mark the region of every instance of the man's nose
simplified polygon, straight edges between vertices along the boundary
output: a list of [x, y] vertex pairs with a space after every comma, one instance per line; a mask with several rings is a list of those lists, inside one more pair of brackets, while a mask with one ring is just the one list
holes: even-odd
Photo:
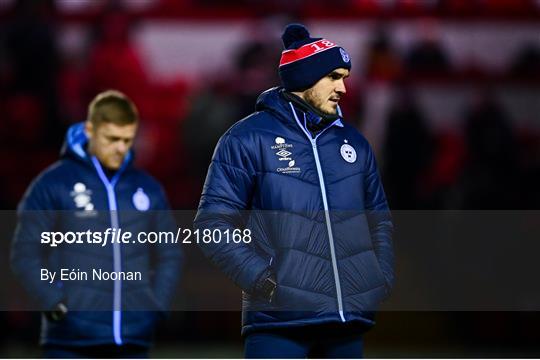
[[122, 154], [124, 154], [128, 151], [129, 147], [128, 146], [125, 142], [121, 141], [119, 141], [116, 146], [117, 151]]
[[346, 92], [346, 87], [343, 79], [341, 79], [337, 82], [335, 90], [338, 94], [345, 94]]

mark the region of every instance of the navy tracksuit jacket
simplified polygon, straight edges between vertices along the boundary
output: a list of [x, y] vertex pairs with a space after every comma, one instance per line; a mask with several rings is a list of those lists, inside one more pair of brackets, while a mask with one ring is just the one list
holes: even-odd
[[[258, 98], [256, 112], [237, 123], [224, 134], [217, 145], [206, 179], [194, 227], [226, 230], [245, 226], [253, 232], [252, 242], [201, 244], [202, 250], [222, 271], [244, 290], [243, 305], [243, 335], [256, 331], [314, 324], [356, 322], [368, 327], [374, 324], [374, 312], [392, 288], [393, 278], [392, 222], [373, 153], [367, 141], [357, 130], [338, 119], [313, 137], [307, 129], [309, 116], [284, 98], [280, 88], [272, 88]], [[269, 268], [276, 274], [278, 288], [271, 304], [252, 295], [254, 288], [259, 279]]]
[[[11, 258], [12, 267], [32, 297], [38, 301], [42, 310], [49, 310], [62, 300], [69, 309], [67, 317], [59, 321], [50, 321], [43, 316], [41, 344], [53, 345], [80, 346], [115, 344], [149, 345], [159, 313], [168, 307], [180, 275], [181, 254], [179, 246], [150, 244], [108, 244], [104, 246], [93, 244], [64, 244], [52, 249], [40, 243], [40, 234], [44, 231], [72, 232], [89, 230], [103, 232], [108, 228], [120, 228], [135, 235], [143, 231], [176, 231], [176, 226], [163, 191], [159, 183], [147, 174], [133, 167], [130, 152], [121, 168], [113, 174], [107, 174], [98, 161], [85, 151], [87, 138], [83, 130], [83, 124], [79, 123], [69, 128], [60, 160], [49, 167], [32, 182], [18, 208], [19, 222], [13, 239]], [[107, 271], [142, 272], [142, 281], [59, 281], [57, 277], [53, 284], [40, 280], [40, 268], [55, 270], [60, 268], [77, 269], [91, 273], [92, 269]]]

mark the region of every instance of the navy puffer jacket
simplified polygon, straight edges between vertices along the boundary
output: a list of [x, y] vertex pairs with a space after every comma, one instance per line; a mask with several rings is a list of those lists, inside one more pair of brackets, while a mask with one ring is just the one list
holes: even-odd
[[[374, 314], [380, 302], [389, 294], [393, 281], [392, 222], [373, 153], [367, 141], [357, 130], [338, 119], [313, 137], [307, 129], [306, 123], [312, 115], [303, 112], [285, 99], [280, 88], [274, 88], [262, 93], [257, 102], [257, 112], [238, 122], [222, 136], [217, 146], [208, 172], [194, 227], [224, 230], [245, 227], [252, 231], [252, 241], [236, 243], [213, 242], [201, 245], [204, 254], [243, 290], [243, 334], [265, 329], [335, 322], [355, 322], [366, 327], [373, 325]], [[275, 273], [278, 285], [272, 304], [260, 299], [252, 293], [256, 284], [269, 269]]]
[[[126, 158], [123, 165], [117, 172], [108, 174], [96, 159], [90, 156], [85, 150], [87, 139], [83, 129], [83, 123], [72, 125], [68, 131], [61, 159], [41, 173], [29, 187], [18, 208], [19, 221], [12, 244], [11, 261], [12, 267], [31, 296], [38, 301], [39, 310], [50, 310], [61, 300], [70, 309], [66, 317], [59, 321], [51, 321], [44, 317], [42, 323], [41, 343], [72, 346], [104, 345], [108, 344], [149, 346], [159, 314], [168, 307], [180, 276], [181, 252], [179, 246], [141, 243], [113, 244], [109, 241], [107, 245], [82, 243], [62, 244], [53, 248], [39, 242], [42, 232], [105, 232], [107, 228], [118, 228], [135, 236], [141, 232], [156, 231], [176, 231], [176, 225], [164, 193], [159, 183], [149, 175], [133, 167], [131, 152]], [[61, 281], [59, 272], [52, 284], [39, 278], [42, 267], [57, 272], [62, 268], [79, 270], [89, 275], [87, 281]], [[142, 280], [91, 280], [92, 269], [108, 272], [141, 272]]]

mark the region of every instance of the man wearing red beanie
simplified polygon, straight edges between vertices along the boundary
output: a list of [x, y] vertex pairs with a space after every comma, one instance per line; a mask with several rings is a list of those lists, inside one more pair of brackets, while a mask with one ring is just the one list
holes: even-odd
[[228, 230], [242, 228], [251, 230], [250, 241], [234, 243], [214, 242], [200, 245], [205, 254], [244, 291], [242, 333], [245, 337], [245, 355], [249, 358], [303, 358], [308, 356], [336, 358], [360, 358], [363, 353], [363, 333], [374, 325], [374, 313], [381, 301], [389, 295], [393, 282], [392, 221], [372, 150], [366, 139], [354, 128], [344, 123], [338, 103], [346, 93], [345, 79], [349, 76], [351, 61], [347, 52], [333, 42], [322, 38], [311, 38], [306, 28], [298, 23], [287, 26], [282, 37], [285, 49], [282, 54], [279, 71], [283, 86], [265, 91], [258, 99], [255, 113], [238, 122], [223, 135], [218, 144], [209, 169], [195, 222], [197, 228]]

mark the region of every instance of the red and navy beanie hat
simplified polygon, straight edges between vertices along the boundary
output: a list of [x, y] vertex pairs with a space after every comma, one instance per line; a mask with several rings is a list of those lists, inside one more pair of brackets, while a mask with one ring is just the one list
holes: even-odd
[[305, 26], [298, 24], [290, 24], [285, 28], [282, 38], [285, 50], [282, 53], [279, 68], [279, 73], [282, 83], [286, 90], [291, 91], [302, 91], [309, 88], [322, 78], [337, 68], [351, 69], [351, 63], [349, 55], [343, 48], [328, 40], [321, 38], [311, 38], [309, 33]]

